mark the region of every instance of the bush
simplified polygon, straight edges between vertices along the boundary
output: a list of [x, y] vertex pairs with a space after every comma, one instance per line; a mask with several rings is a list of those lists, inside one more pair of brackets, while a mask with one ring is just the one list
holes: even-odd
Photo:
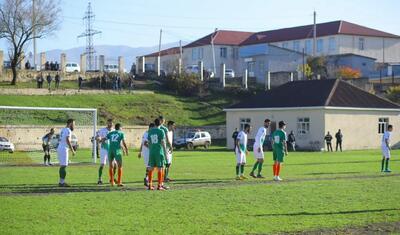
[[386, 97], [390, 100], [397, 103], [400, 103], [400, 86], [393, 86], [395, 87], [391, 87], [388, 89]]
[[190, 96], [196, 96], [201, 95], [204, 91], [204, 86], [203, 82], [201, 82], [197, 76], [193, 74], [184, 74], [180, 75], [170, 75], [166, 76], [165, 80], [164, 85], [168, 90], [173, 91], [179, 94], [179, 95]]

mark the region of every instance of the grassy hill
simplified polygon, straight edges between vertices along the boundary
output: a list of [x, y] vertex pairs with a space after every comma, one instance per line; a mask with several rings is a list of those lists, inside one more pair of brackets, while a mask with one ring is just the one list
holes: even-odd
[[[91, 108], [98, 108], [100, 124], [104, 122], [107, 118], [111, 117], [118, 121], [128, 125], [146, 125], [157, 116], [161, 114], [165, 116], [168, 120], [173, 120], [180, 125], [190, 125], [194, 126], [201, 125], [213, 125], [225, 123], [225, 114], [222, 109], [234, 102], [233, 98], [219, 96], [215, 95], [204, 98], [199, 98], [177, 97], [172, 95], [156, 93], [158, 94], [119, 94], [103, 95], [105, 94], [91, 95], [57, 96], [48, 95], [46, 96], [28, 96], [6, 95], [0, 95], [0, 104], [7, 106], [58, 107]], [[41, 112], [35, 112], [28, 115], [14, 115], [19, 116], [19, 120], [14, 121], [23, 124], [46, 124], [58, 122], [58, 116], [63, 116], [59, 113], [56, 117], [52, 114]], [[0, 124], [11, 124], [11, 120], [0, 117]]]

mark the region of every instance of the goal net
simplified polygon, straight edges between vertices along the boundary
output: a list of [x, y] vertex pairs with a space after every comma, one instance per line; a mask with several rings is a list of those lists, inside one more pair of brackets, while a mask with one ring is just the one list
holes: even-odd
[[[58, 164], [57, 147], [60, 141], [60, 130], [66, 126], [67, 120], [71, 118], [75, 120], [75, 128], [72, 132], [71, 141], [72, 147], [77, 150], [75, 156], [70, 156], [70, 164], [96, 162], [97, 153], [97, 145], [94, 137], [96, 133], [97, 113], [97, 109], [67, 108], [29, 107], [0, 106], [0, 166], [21, 165], [36, 165], [43, 164], [48, 165], [48, 155], [50, 155], [50, 164]], [[54, 128], [54, 134], [47, 140], [42, 138]], [[49, 145], [42, 145], [46, 143]]]

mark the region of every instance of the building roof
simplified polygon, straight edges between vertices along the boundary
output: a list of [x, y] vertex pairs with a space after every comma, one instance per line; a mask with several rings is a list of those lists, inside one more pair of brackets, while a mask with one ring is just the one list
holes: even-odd
[[331, 58], [338, 57], [358, 57], [367, 59], [374, 60], [374, 61], [378, 59], [375, 58], [366, 56], [352, 53], [345, 53], [343, 54], [337, 54], [329, 55], [325, 56], [329, 58], [330, 56]]
[[253, 34], [253, 33], [249, 32], [235, 31], [221, 30], [219, 30], [195, 41], [185, 46], [184, 48], [188, 48], [207, 45], [211, 45], [212, 38], [214, 37], [214, 45], [222, 45], [235, 46], [239, 45]]
[[[396, 38], [400, 38], [400, 36], [388, 33], [374, 29], [352, 23], [345, 21], [339, 20], [341, 21], [336, 21], [317, 24], [316, 26], [317, 30], [317, 37], [320, 37], [334, 35], [349, 35], [366, 36], [377, 37]], [[308, 38], [313, 38], [313, 24], [309, 25], [301, 26], [296, 27], [265, 31], [254, 34], [244, 41], [241, 45], [247, 45], [263, 43], [271, 43], [275, 42], [296, 40]]]
[[[171, 47], [173, 48], [164, 49], [166, 50], [161, 50], [160, 55], [163, 56], [168, 55], [172, 55], [179, 54], [180, 52], [180, 47]], [[160, 54], [159, 53], [158, 51], [147, 55], [144, 56], [146, 57], [156, 57]]]
[[344, 81], [336, 79], [328, 79], [324, 80], [310, 80], [289, 82], [283, 85], [265, 92], [256, 95], [241, 103], [232, 106], [226, 109], [249, 109], [272, 108], [283, 108], [328, 107], [359, 108], [382, 109], [400, 109], [400, 106], [394, 103], [379, 97], [356, 87]]

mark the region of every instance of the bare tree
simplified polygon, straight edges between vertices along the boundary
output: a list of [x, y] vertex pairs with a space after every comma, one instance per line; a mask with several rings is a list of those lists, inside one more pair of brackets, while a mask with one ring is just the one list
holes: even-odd
[[22, 54], [23, 50], [27, 43], [35, 38], [44, 38], [57, 30], [60, 23], [61, 15], [61, 10], [59, 0], [4, 0], [0, 5], [0, 38], [6, 39], [10, 45], [8, 53], [10, 58], [13, 77], [11, 84], [15, 85], [17, 80], [18, 74], [17, 68], [20, 64], [23, 58]]

